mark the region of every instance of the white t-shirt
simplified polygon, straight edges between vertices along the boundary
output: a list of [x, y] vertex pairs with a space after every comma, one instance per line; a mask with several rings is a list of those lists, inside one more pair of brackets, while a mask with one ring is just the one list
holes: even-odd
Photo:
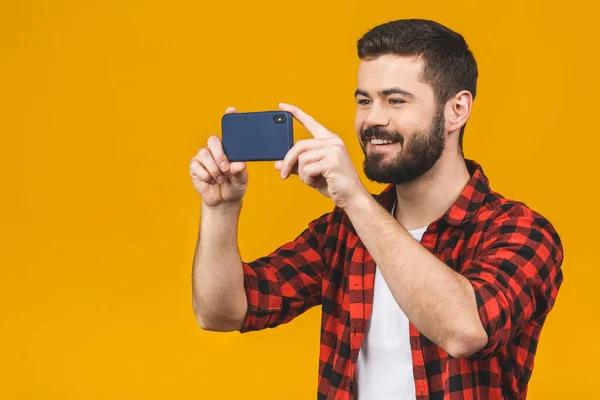
[[[408, 319], [394, 298], [383, 276], [376, 267], [372, 314], [359, 352], [356, 371], [357, 381], [358, 400], [376, 400], [383, 399], [395, 400], [416, 399]], [[409, 232], [419, 243], [427, 228], [425, 227]]]

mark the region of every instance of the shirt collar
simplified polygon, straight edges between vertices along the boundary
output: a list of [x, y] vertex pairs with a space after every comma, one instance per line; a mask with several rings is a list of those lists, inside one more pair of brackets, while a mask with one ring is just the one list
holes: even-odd
[[[456, 201], [445, 213], [440, 219], [450, 225], [456, 226], [460, 226], [467, 223], [480, 208], [483, 204], [486, 197], [490, 191], [489, 182], [483, 171], [482, 167], [476, 162], [472, 160], [465, 159], [465, 163], [471, 178]], [[397, 193], [396, 195], [395, 185], [389, 184], [375, 199], [390, 213], [396, 201]]]

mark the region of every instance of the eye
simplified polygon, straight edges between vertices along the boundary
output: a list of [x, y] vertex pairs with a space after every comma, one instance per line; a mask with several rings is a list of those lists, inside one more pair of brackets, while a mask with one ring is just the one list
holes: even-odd
[[365, 99], [358, 99], [357, 102], [357, 104], [364, 106], [371, 104], [371, 100]]
[[406, 103], [403, 99], [402, 99], [393, 98], [389, 100], [389, 103], [393, 105], [398, 105]]

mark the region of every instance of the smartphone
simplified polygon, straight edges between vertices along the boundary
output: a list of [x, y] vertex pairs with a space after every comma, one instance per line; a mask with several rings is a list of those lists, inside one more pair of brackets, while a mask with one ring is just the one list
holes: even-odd
[[222, 118], [222, 140], [224, 151], [229, 161], [271, 161], [282, 160], [293, 145], [293, 117], [290, 112], [282, 111], [264, 111], [260, 112], [237, 113], [225, 114]]

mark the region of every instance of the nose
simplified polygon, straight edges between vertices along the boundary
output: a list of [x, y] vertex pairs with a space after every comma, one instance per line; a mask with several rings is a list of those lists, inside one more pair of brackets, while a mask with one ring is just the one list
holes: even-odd
[[364, 124], [365, 122], [366, 127], [381, 126], [387, 126], [389, 123], [389, 119], [383, 108], [373, 104], [366, 118]]

